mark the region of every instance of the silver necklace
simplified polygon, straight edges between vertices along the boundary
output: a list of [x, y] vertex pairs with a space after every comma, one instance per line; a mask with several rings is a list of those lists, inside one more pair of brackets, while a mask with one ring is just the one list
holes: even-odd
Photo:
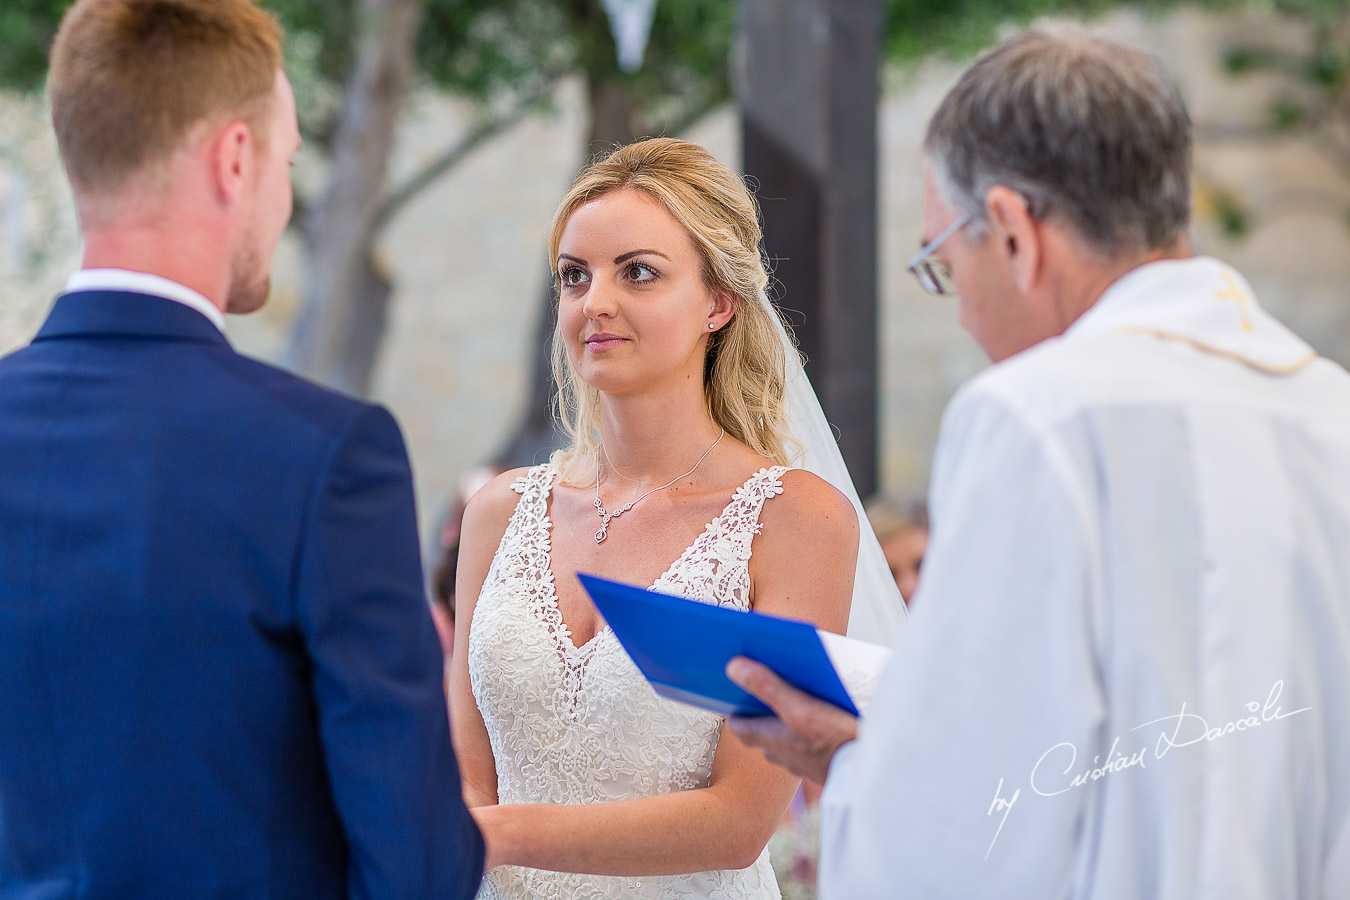
[[601, 521], [601, 526], [594, 536], [596, 544], [600, 544], [606, 539], [608, 526], [611, 520], [620, 516], [651, 494], [669, 487], [693, 473], [717, 445], [725, 434], [724, 427], [718, 437], [688, 472], [682, 474], [663, 485], [652, 489], [611, 512], [606, 511], [601, 502], [599, 490], [602, 445], [597, 446], [597, 470], [596, 495], [593, 504]]

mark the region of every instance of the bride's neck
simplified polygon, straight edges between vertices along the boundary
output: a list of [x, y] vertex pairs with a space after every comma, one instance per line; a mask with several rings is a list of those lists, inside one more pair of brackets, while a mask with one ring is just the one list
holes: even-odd
[[603, 398], [601, 408], [602, 477], [608, 479], [616, 475], [628, 482], [659, 483], [677, 477], [707, 450], [718, 437], [721, 430], [701, 401], [698, 405], [671, 406], [668, 402], [649, 399]]

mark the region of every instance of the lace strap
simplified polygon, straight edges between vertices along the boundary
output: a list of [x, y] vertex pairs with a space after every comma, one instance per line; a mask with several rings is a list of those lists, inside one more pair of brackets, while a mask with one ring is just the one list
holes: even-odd
[[551, 462], [546, 462], [530, 468], [511, 485], [511, 489], [522, 496], [529, 494], [535, 497], [546, 497], [551, 489], [556, 472]]
[[716, 521], [718, 537], [746, 540], [747, 545], [760, 530], [760, 517], [764, 503], [771, 497], [784, 493], [781, 478], [789, 470], [785, 465], [761, 468], [737, 488], [730, 502]]
[[547, 502], [556, 473], [552, 464], [547, 462], [531, 468], [513, 482], [510, 488], [521, 496], [511, 516], [503, 540], [503, 545], [515, 546], [521, 542], [534, 543], [538, 541], [540, 532], [546, 532]]
[[759, 519], [765, 500], [783, 492], [781, 478], [788, 468], [781, 466], [760, 469], [737, 488], [725, 508], [657, 581], [655, 587], [659, 590], [672, 590], [685, 596], [739, 609], [749, 609], [751, 584], [748, 568], [754, 539], [762, 529]]

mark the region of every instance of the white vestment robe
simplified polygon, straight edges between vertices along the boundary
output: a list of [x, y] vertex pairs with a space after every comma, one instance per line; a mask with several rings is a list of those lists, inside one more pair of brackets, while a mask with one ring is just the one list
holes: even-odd
[[932, 535], [912, 616], [856, 740], [835, 755], [824, 794], [820, 896], [825, 900], [884, 898], [1186, 900], [1348, 900], [1350, 886], [1350, 377], [1261, 310], [1241, 275], [1214, 259], [1148, 263], [1118, 280], [1066, 333], [993, 366], [959, 391], [944, 417], [931, 488]]

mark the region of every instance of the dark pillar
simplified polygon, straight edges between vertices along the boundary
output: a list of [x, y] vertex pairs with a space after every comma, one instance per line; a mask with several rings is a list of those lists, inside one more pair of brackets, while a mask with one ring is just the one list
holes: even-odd
[[745, 172], [757, 181], [764, 222], [765, 246], [779, 284], [778, 299], [808, 359], [807, 370], [829, 420], [839, 431], [841, 449], [859, 493], [865, 498], [877, 488], [877, 127], [882, 19], [881, 0], [742, 0], [740, 91]]

